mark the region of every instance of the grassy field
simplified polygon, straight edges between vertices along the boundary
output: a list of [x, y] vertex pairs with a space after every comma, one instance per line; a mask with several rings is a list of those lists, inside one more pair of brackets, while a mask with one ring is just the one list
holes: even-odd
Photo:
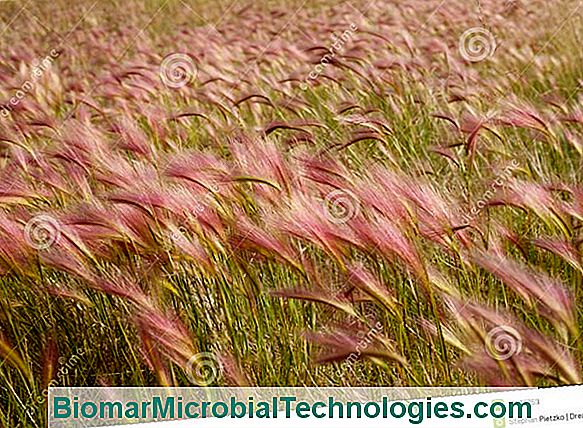
[[133, 386], [137, 385], [384, 386], [554, 385], [582, 382], [583, 115], [582, 22], [583, 2], [531, 0], [262, 1], [258, 2], [130, 1], [30, 2], [0, 1], [0, 427], [44, 426], [48, 386]]

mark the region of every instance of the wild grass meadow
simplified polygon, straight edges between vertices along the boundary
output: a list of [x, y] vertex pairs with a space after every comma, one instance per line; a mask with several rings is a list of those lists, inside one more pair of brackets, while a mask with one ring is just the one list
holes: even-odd
[[392, 386], [561, 385], [582, 383], [583, 113], [583, 2], [559, 0], [303, 0], [218, 1], [160, 0], [17, 1], [0, 1], [0, 427], [41, 427], [46, 423], [46, 392], [49, 386]]

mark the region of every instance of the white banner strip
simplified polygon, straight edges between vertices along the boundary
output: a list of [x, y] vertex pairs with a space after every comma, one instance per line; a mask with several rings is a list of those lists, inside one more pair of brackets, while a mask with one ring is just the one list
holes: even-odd
[[227, 422], [231, 428], [262, 427], [297, 427], [340, 428], [358, 426], [370, 428], [396, 428], [417, 426], [436, 428], [502, 428], [512, 426], [541, 427], [583, 427], [583, 385], [547, 389], [455, 388], [175, 388], [52, 388], [49, 393], [49, 428], [106, 426], [113, 427], [158, 427], [171, 428], [196, 426], [205, 428], [224, 427]]

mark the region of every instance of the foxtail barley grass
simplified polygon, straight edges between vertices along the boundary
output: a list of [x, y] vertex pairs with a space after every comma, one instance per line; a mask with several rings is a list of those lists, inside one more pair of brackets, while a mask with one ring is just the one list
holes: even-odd
[[[0, 77], [0, 426], [41, 426], [45, 422], [43, 398], [49, 386], [224, 385], [366, 385], [379, 386], [555, 385], [581, 383], [583, 173], [583, 127], [581, 57], [581, 9], [576, 2], [517, 1], [513, 2], [422, 1], [286, 2], [268, 0], [244, 6], [220, 3], [107, 1], [97, 3], [60, 1], [28, 5], [26, 17], [18, 13], [19, 2], [1, 2]], [[355, 28], [339, 49], [330, 50], [331, 35]], [[48, 55], [54, 60], [38, 74], [40, 60]]]

